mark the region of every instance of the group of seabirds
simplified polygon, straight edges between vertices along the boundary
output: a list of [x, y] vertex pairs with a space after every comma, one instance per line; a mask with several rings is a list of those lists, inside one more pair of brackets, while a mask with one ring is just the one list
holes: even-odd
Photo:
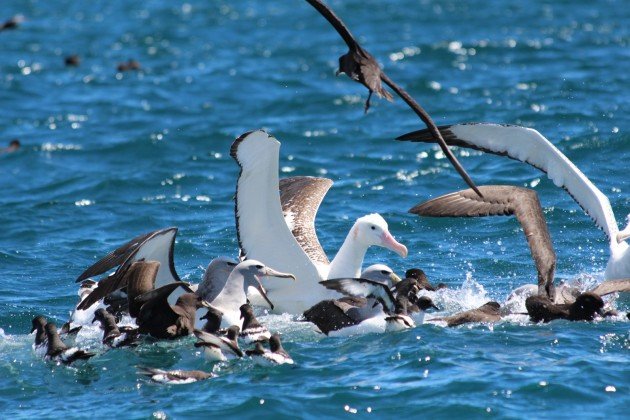
[[[406, 330], [428, 321], [452, 327], [468, 323], [494, 323], [511, 314], [527, 314], [533, 322], [549, 322], [554, 320], [587, 321], [609, 316], [628, 317], [609, 308], [601, 297], [630, 291], [630, 225], [620, 231], [608, 199], [569, 159], [534, 129], [501, 124], [469, 123], [438, 127], [414, 99], [387, 76], [374, 59], [355, 39], [331, 9], [319, 0], [306, 0], [323, 15], [348, 45], [349, 51], [339, 59], [339, 71], [368, 88], [367, 111], [372, 93], [391, 101], [393, 97], [384, 84], [404, 100], [429, 128], [398, 137], [398, 141], [437, 142], [471, 188], [432, 199], [410, 209], [410, 213], [428, 217], [449, 217], [516, 216], [524, 231], [537, 271], [537, 284], [527, 284], [513, 291], [503, 305], [493, 301], [454, 315], [424, 320], [426, 312], [437, 308], [432, 299], [446, 284], [431, 285], [422, 269], [412, 268], [401, 278], [389, 267], [379, 263], [363, 269], [364, 254], [371, 245], [386, 248], [406, 258], [408, 250], [390, 234], [386, 220], [376, 213], [358, 218], [331, 262], [317, 239], [314, 222], [319, 206], [332, 183], [330, 179], [302, 176], [279, 179], [280, 142], [262, 130], [242, 134], [233, 143], [229, 152], [240, 168], [235, 197], [235, 218], [240, 253], [235, 258], [219, 257], [210, 262], [199, 285], [182, 281], [177, 273], [173, 258], [177, 227], [162, 229], [135, 237], [90, 266], [78, 278], [80, 299], [70, 321], [60, 329], [40, 315], [33, 318], [34, 350], [47, 360], [68, 364], [93, 357], [96, 353], [67, 344], [83, 325], [98, 325], [102, 331], [102, 344], [109, 348], [133, 347], [150, 337], [154, 340], [174, 339], [195, 335], [195, 346], [208, 360], [223, 361], [248, 357], [268, 366], [295, 363], [283, 347], [279, 333], [272, 334], [256, 317], [254, 307], [264, 307], [273, 312], [293, 314], [322, 334]], [[566, 284], [554, 285], [556, 256], [539, 199], [533, 190], [510, 186], [476, 186], [449, 150], [448, 145], [471, 148], [525, 162], [544, 172], [558, 186], [564, 188], [605, 233], [610, 241], [610, 257], [603, 280], [595, 289], [584, 291]], [[214, 377], [212, 372], [175, 370], [139, 367], [139, 372], [158, 382], [187, 383]], [[94, 277], [110, 272], [107, 276], [95, 282]]]

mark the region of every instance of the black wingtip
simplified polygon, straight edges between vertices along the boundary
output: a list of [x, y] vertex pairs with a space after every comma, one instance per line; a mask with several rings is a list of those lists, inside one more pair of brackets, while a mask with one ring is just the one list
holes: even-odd
[[395, 140], [400, 141], [413, 141], [411, 142], [423, 141], [420, 139], [424, 138], [423, 134], [428, 130], [416, 130], [399, 136], [395, 138]]

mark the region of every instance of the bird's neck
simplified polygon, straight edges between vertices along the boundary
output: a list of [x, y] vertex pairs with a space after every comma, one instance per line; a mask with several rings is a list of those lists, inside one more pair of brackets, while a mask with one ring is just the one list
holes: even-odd
[[48, 345], [47, 354], [51, 355], [55, 355], [65, 350], [67, 350], [67, 346], [62, 342], [58, 334], [49, 334], [47, 337], [48, 341]]
[[364, 257], [368, 247], [359, 241], [356, 237], [356, 228], [353, 227], [330, 265], [328, 279], [347, 277], [357, 278], [360, 277]]
[[246, 303], [247, 299], [244, 284], [244, 278], [242, 274], [238, 273], [232, 273], [228, 278], [224, 287], [222, 290], [212, 302], [212, 305], [218, 308], [229, 308], [230, 310], [237, 309], [243, 304]]

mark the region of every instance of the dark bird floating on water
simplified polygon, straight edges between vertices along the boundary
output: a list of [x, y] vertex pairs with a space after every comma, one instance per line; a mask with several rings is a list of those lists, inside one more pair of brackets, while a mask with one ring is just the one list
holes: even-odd
[[282, 346], [280, 338], [278, 334], [273, 334], [269, 340], [270, 350], [265, 349], [261, 342], [257, 342], [253, 350], [247, 350], [245, 354], [251, 357], [256, 363], [264, 365], [271, 365], [294, 364], [294, 360]]
[[531, 253], [537, 268], [538, 280], [538, 294], [547, 296], [552, 300], [556, 297], [553, 283], [556, 264], [556, 256], [541, 206], [536, 193], [532, 190], [510, 186], [479, 186], [484, 196], [479, 198], [471, 189], [448, 194], [428, 201], [412, 208], [409, 212], [420, 216], [441, 217], [475, 217], [505, 215], [515, 215], [522, 227], [530, 248]]
[[[606, 279], [630, 278], [630, 244], [627, 240], [630, 236], [630, 215], [628, 215], [626, 228], [620, 230], [612, 208], [609, 199], [565, 155], [540, 133], [534, 129], [520, 126], [485, 123], [464, 123], [439, 127], [448, 145], [464, 147], [511, 158], [528, 164], [545, 173], [554, 184], [565, 189], [568, 193], [606, 235], [609, 242], [610, 256], [604, 275]], [[420, 130], [398, 137], [397, 140], [420, 142], [435, 142], [431, 133], [426, 130]]]
[[18, 139], [14, 139], [12, 140], [11, 140], [8, 146], [8, 147], [0, 149], [0, 154], [5, 153], [11, 153], [16, 151], [20, 149], [21, 145], [20, 141]]
[[119, 327], [114, 316], [103, 308], [100, 308], [95, 311], [95, 315], [92, 321], [93, 323], [98, 321], [100, 327], [103, 331], [103, 336], [102, 343], [112, 348], [125, 347], [131, 347], [139, 344], [138, 339], [139, 332], [138, 328], [126, 327]]
[[[175, 282], [153, 290], [137, 297], [136, 301], [142, 304], [136, 321], [139, 327], [140, 333], [145, 333], [157, 338], [173, 339], [193, 334], [197, 310], [210, 305], [192, 292], [187, 283], [181, 282]], [[168, 301], [168, 297], [177, 287], [182, 287], [187, 291], [178, 298], [176, 304], [171, 306]]]
[[441, 318], [434, 318], [429, 321], [445, 321], [448, 327], [453, 327], [469, 323], [491, 323], [501, 321], [500, 306], [498, 302], [491, 301], [477, 308], [458, 313], [454, 315]]
[[226, 337], [209, 333], [199, 330], [194, 331], [195, 336], [200, 340], [195, 343], [195, 347], [203, 348], [205, 357], [209, 360], [218, 361], [224, 361], [228, 359], [243, 357], [243, 353], [239, 347], [237, 339], [240, 329], [238, 326], [234, 325], [227, 329]]
[[141, 70], [141, 64], [136, 60], [130, 59], [126, 62], [120, 63], [117, 66], [117, 72], [134, 71]]
[[307, 0], [333, 27], [348, 45], [350, 51], [339, 58], [339, 68], [336, 74], [343, 73], [368, 88], [369, 93], [365, 106], [366, 113], [370, 106], [370, 99], [373, 93], [392, 102], [393, 96], [383, 88], [382, 83], [390, 87], [420, 118], [426, 125], [440, 146], [443, 152], [466, 183], [480, 195], [475, 184], [450, 150], [437, 127], [429, 115], [406, 91], [389, 78], [381, 68], [373, 56], [363, 49], [340, 18], [329, 7], [319, 0]]
[[252, 306], [248, 304], [245, 304], [240, 307], [241, 317], [243, 322], [239, 336], [245, 343], [249, 343], [269, 340], [271, 336], [269, 330], [256, 319]]
[[138, 373], [149, 377], [152, 381], [160, 383], [170, 384], [172, 385], [187, 384], [212, 378], [216, 376], [215, 374], [198, 370], [192, 370], [188, 371], [184, 370], [172, 370], [168, 371], [160, 369], [144, 367], [138, 367]]
[[56, 325], [52, 323], [47, 323], [44, 328], [46, 333], [47, 345], [47, 350], [45, 356], [46, 360], [54, 361], [59, 363], [70, 364], [78, 360], [85, 360], [92, 357], [96, 354], [85, 351], [76, 347], [69, 348], [61, 339], [57, 331]]
[[4, 22], [5, 23], [0, 24], [0, 32], [4, 31], [5, 30], [10, 30], [18, 28], [21, 23], [25, 21], [25, 17], [21, 15], [17, 15], [13, 17]]
[[72, 55], [66, 56], [64, 59], [64, 64], [68, 67], [77, 67], [80, 65], [81, 61], [80, 57], [78, 55], [74, 54]]

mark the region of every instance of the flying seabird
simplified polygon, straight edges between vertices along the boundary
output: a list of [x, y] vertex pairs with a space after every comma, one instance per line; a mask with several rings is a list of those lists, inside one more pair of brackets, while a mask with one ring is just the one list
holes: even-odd
[[245, 351], [245, 354], [251, 357], [257, 364], [266, 365], [271, 365], [294, 364], [294, 360], [283, 347], [278, 334], [273, 334], [269, 339], [270, 350], [265, 349], [261, 342], [256, 342], [254, 349]]
[[56, 325], [52, 323], [47, 323], [44, 328], [46, 333], [47, 345], [47, 349], [45, 357], [46, 360], [54, 361], [58, 363], [70, 364], [78, 360], [85, 360], [94, 356], [96, 354], [75, 347], [69, 348], [61, 339], [57, 331]]
[[237, 339], [240, 329], [238, 326], [234, 325], [227, 329], [227, 333], [225, 337], [209, 333], [199, 330], [194, 330], [194, 334], [200, 340], [195, 343], [195, 347], [200, 347], [204, 349], [204, 355], [208, 360], [223, 361], [230, 359], [243, 357], [243, 353], [239, 347]]
[[249, 304], [245, 304], [240, 307], [241, 316], [240, 317], [243, 321], [239, 336], [245, 343], [249, 343], [261, 341], [266, 341], [270, 339], [271, 335], [268, 329], [263, 325], [259, 323], [254, 314], [253, 308]]
[[[630, 214], [627, 218], [627, 226], [620, 231], [609, 200], [570, 160], [547, 139], [536, 130], [520, 126], [483, 123], [465, 123], [439, 127], [449, 145], [469, 148], [508, 157], [531, 165], [547, 174], [556, 186], [562, 187], [593, 220], [597, 226], [603, 230], [609, 240], [610, 256], [605, 273], [605, 279], [621, 279], [630, 277], [630, 245], [627, 240], [630, 236]], [[425, 129], [400, 136], [397, 140], [420, 142], [433, 142], [432, 136]]]
[[369, 109], [371, 96], [374, 91], [380, 97], [384, 97], [391, 102], [393, 99], [392, 95], [382, 87], [382, 82], [389, 86], [420, 118], [426, 125], [439, 144], [441, 149], [460, 175], [468, 185], [476, 191], [476, 186], [457, 159], [450, 150], [441, 135], [436, 125], [428, 114], [407, 92], [388, 77], [371, 54], [361, 47], [340, 18], [325, 4], [319, 0], [307, 0], [333, 27], [348, 45], [349, 51], [339, 58], [339, 68], [336, 74], [343, 73], [368, 88], [369, 93], [365, 106], [365, 113]]
[[[192, 293], [186, 282], [174, 282], [148, 292], [136, 297], [136, 302], [142, 303], [137, 319], [140, 333], [149, 334], [156, 338], [172, 339], [189, 335], [193, 333], [197, 309], [210, 305], [194, 293]], [[176, 304], [171, 306], [168, 302], [168, 297], [177, 287], [182, 287], [189, 292], [181, 295], [177, 300]]]
[[395, 240], [389, 232], [387, 224], [379, 214], [372, 214], [358, 219], [333, 261], [329, 262], [314, 232], [314, 218], [321, 201], [333, 181], [318, 178], [302, 177], [279, 183], [278, 171], [280, 143], [264, 131], [253, 131], [245, 134], [235, 140], [231, 149], [231, 155], [238, 163], [241, 169], [237, 184], [235, 213], [238, 238], [242, 256], [259, 260], [277, 269], [295, 274], [298, 280], [294, 285], [266, 282], [270, 297], [279, 312], [300, 313], [314, 304], [332, 295], [316, 284], [319, 280], [335, 277], [359, 277], [365, 253], [370, 245], [384, 246], [404, 257], [408, 254], [406, 247]]
[[500, 307], [499, 303], [492, 301], [484, 304], [477, 308], [458, 313], [454, 315], [440, 318], [433, 318], [429, 321], [445, 321], [448, 327], [454, 327], [469, 323], [493, 323], [501, 320]]
[[[156, 261], [160, 264], [155, 280], [155, 287], [158, 288], [169, 283], [181, 281], [175, 269], [173, 256], [175, 239], [178, 230], [175, 226], [140, 235], [116, 249], [86, 269], [77, 279], [77, 283], [89, 278], [105, 273], [117, 267], [116, 271], [108, 277], [99, 281], [99, 287], [103, 287], [103, 291], [98, 293], [99, 299], [91, 299], [91, 304], [115, 290], [122, 288], [124, 283], [124, 277], [130, 265], [139, 260]], [[173, 304], [176, 300], [179, 294], [175, 293], [169, 300]], [[86, 308], [87, 303], [82, 306], [82, 310]]]
[[510, 186], [479, 186], [484, 197], [479, 197], [470, 189], [448, 194], [428, 201], [412, 208], [409, 212], [420, 216], [441, 217], [473, 217], [507, 215], [515, 215], [522, 227], [530, 248], [531, 253], [537, 268], [538, 280], [538, 293], [547, 296], [553, 300], [555, 295], [553, 282], [556, 264], [556, 257], [541, 206], [535, 191], [528, 189]]
[[139, 329], [130, 327], [118, 327], [115, 317], [104, 308], [100, 308], [95, 311], [95, 315], [92, 322], [99, 322], [99, 326], [103, 331], [103, 336], [102, 343], [113, 348], [134, 346], [138, 345], [138, 339]]
[[187, 384], [209, 379], [215, 377], [215, 374], [198, 370], [172, 370], [168, 371], [156, 368], [138, 367], [138, 373], [149, 377], [152, 381], [172, 385]]

